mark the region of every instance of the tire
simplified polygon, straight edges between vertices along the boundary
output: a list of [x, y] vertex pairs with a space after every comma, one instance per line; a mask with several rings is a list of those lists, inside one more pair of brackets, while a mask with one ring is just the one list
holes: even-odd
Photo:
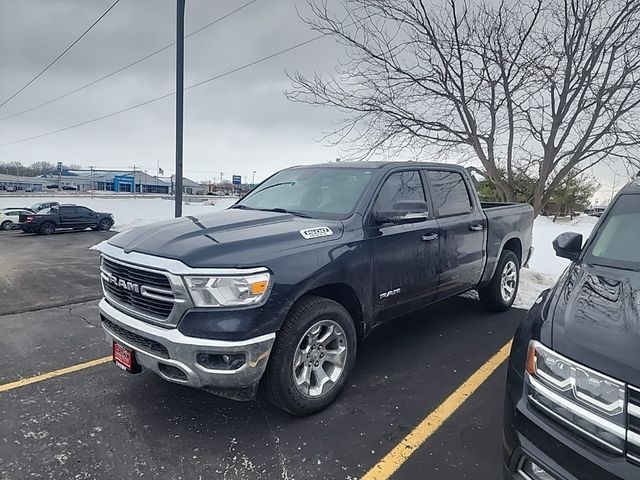
[[9, 220], [6, 221], [1, 224], [2, 231], [3, 230], [8, 231], [12, 230], [13, 226], [13, 222]]
[[97, 230], [104, 231], [108, 231], [112, 227], [112, 223], [110, 220], [106, 219], [102, 219], [98, 224], [97, 226]]
[[[263, 380], [263, 385], [267, 398], [276, 406], [294, 415], [309, 415], [322, 410], [332, 403], [342, 390], [354, 366], [357, 349], [357, 335], [355, 325], [348, 311], [340, 304], [330, 299], [314, 296], [307, 296], [298, 302], [289, 313], [282, 328], [277, 335]], [[329, 379], [319, 384], [319, 374]], [[327, 356], [322, 352], [332, 352]]]
[[39, 230], [38, 230], [40, 234], [45, 235], [50, 235], [54, 233], [55, 233], [55, 225], [51, 222], [45, 222], [40, 226]]
[[[520, 262], [515, 253], [509, 250], [504, 250], [499, 260], [493, 277], [487, 287], [478, 289], [479, 297], [482, 303], [490, 309], [499, 312], [503, 312], [509, 310], [513, 304], [517, 296], [520, 278]], [[502, 282], [505, 278], [505, 283]]]

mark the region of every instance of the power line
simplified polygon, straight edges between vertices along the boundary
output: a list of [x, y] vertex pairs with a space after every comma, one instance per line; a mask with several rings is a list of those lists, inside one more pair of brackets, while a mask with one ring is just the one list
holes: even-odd
[[[162, 52], [167, 50], [174, 46], [177, 42], [172, 42], [112, 72], [74, 89], [40, 104], [28, 108], [19, 112], [0, 118], [0, 122], [13, 118], [38, 109], [60, 100], [103, 81], [124, 71]], [[246, 3], [224, 15], [197, 29], [185, 36], [184, 39], [189, 38], [213, 26], [223, 20], [235, 14], [259, 0], [251, 0]]]
[[0, 104], [0, 108], [14, 98], [23, 91], [43, 74], [60, 59], [70, 50], [96, 25], [118, 4], [120, 0], [115, 0], [115, 2], [103, 13], [77, 38], [40, 72], [23, 86]]
[[[72, 125], [33, 136], [1, 144], [0, 147], [3, 147], [33, 140], [52, 135], [76, 128], [124, 113], [175, 95], [174, 91], [125, 108], [120, 110]], [[183, 89], [186, 91], [216, 80], [220, 79], [274, 58], [307, 45], [320, 39], [328, 34], [322, 34], [315, 37], [254, 61], [193, 84]]]

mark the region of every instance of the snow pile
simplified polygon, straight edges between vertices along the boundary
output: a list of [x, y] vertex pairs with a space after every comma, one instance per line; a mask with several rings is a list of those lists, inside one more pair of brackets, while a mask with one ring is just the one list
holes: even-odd
[[573, 220], [565, 219], [559, 219], [554, 223], [552, 219], [547, 217], [539, 217], [534, 221], [533, 238], [534, 253], [529, 263], [529, 268], [522, 269], [519, 290], [514, 306], [527, 309], [531, 307], [538, 296], [542, 291], [553, 286], [561, 274], [570, 263], [570, 261], [556, 256], [552, 246], [553, 240], [563, 232], [574, 232], [582, 234], [586, 241], [598, 219], [594, 217], [580, 216]]

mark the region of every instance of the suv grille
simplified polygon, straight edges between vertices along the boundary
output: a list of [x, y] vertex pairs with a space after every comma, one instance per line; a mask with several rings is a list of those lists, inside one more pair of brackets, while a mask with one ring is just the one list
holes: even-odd
[[117, 304], [121, 304], [142, 315], [162, 321], [167, 319], [171, 313], [174, 305], [174, 296], [169, 279], [163, 273], [158, 273], [113, 261], [103, 256], [101, 269], [103, 273], [102, 280], [105, 295]]
[[104, 326], [110, 331], [124, 340], [126, 340], [142, 350], [145, 350], [155, 354], [163, 358], [170, 359], [167, 348], [158, 342], [144, 337], [129, 331], [117, 325], [104, 317], [100, 318]]
[[627, 454], [628, 458], [636, 463], [640, 463], [640, 390], [633, 387], [629, 386], [628, 391], [628, 402], [627, 407], [628, 419], [627, 442]]

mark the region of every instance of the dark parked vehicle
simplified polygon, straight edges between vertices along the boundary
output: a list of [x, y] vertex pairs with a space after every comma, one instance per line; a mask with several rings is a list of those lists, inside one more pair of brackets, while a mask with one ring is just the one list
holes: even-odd
[[583, 237], [575, 233], [563, 233], [553, 243], [557, 255], [573, 260], [554, 288], [543, 293], [519, 327], [514, 339], [508, 371], [504, 426], [504, 443], [505, 479], [640, 479], [640, 344], [640, 248], [640, 180], [623, 189], [596, 226], [583, 248]]
[[83, 230], [90, 227], [94, 230], [109, 230], [112, 226], [114, 222], [113, 214], [101, 212], [95, 212], [86, 207], [67, 204], [52, 207], [31, 215], [20, 215], [20, 225], [23, 231], [29, 233], [38, 233], [46, 235], [52, 234], [59, 229], [66, 229]]
[[134, 373], [144, 366], [167, 380], [239, 399], [252, 399], [261, 380], [269, 398], [282, 409], [295, 414], [309, 414], [328, 406], [341, 391], [354, 365], [358, 346], [377, 325], [468, 290], [478, 288], [482, 302], [497, 311], [509, 310], [517, 293], [520, 266], [527, 262], [531, 252], [533, 209], [527, 204], [481, 204], [466, 169], [441, 164], [365, 162], [294, 167], [275, 174], [227, 210], [158, 223], [117, 235], [102, 246], [101, 274], [105, 298], [100, 303], [101, 318], [117, 364]]

